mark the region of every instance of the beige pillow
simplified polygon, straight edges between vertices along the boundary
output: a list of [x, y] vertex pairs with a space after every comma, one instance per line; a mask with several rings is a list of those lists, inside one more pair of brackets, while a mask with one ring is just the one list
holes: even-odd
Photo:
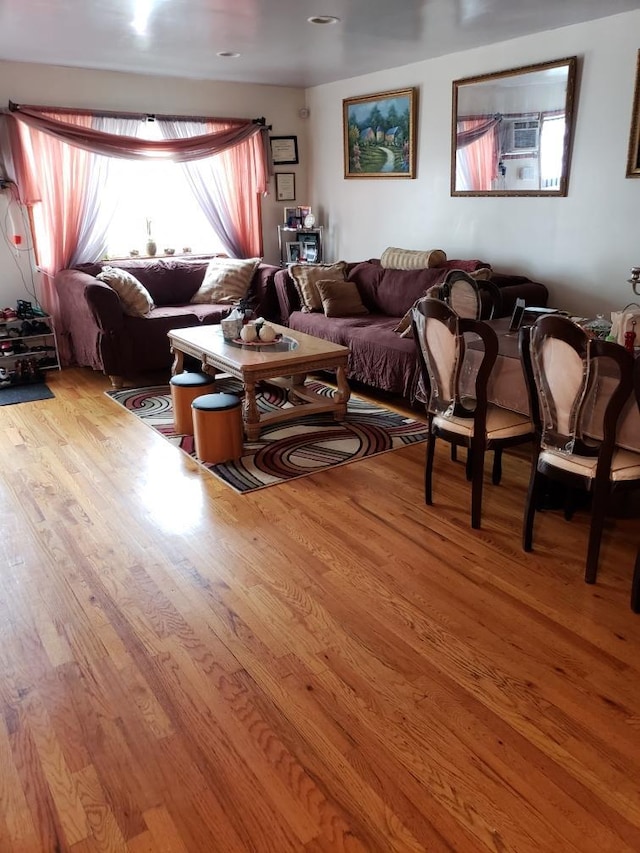
[[234, 303], [246, 296], [256, 269], [261, 262], [261, 258], [241, 259], [235, 259], [223, 257], [215, 257], [210, 260], [204, 275], [203, 281], [198, 290], [191, 299], [190, 303]]
[[118, 295], [123, 305], [123, 310], [127, 315], [140, 317], [149, 313], [154, 306], [153, 300], [150, 293], [138, 279], [127, 271], [109, 266], [105, 266], [95, 278], [111, 287]]
[[341, 261], [331, 265], [317, 264], [305, 264], [293, 265], [289, 268], [289, 272], [298, 292], [303, 312], [323, 311], [322, 301], [316, 285], [319, 280], [345, 281], [346, 262]]
[[369, 313], [367, 308], [363, 304], [356, 284], [352, 281], [342, 281], [321, 279], [315, 283], [321, 299], [324, 314], [328, 317], [344, 317], [365, 315]]
[[437, 267], [446, 262], [447, 258], [445, 252], [439, 249], [435, 250], [422, 251], [401, 249], [393, 247], [389, 247], [382, 254], [380, 261], [382, 267], [387, 268], [405, 270], [413, 270]]

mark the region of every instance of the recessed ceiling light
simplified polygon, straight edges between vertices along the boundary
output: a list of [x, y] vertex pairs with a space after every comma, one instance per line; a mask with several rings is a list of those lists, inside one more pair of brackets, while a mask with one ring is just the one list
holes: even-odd
[[337, 17], [329, 15], [319, 15], [315, 16], [312, 16], [307, 19], [309, 23], [316, 24], [333, 24], [338, 23], [340, 19]]
[[223, 58], [236, 58], [240, 57], [240, 53], [231, 51], [219, 51], [218, 53], [217, 51], [217, 56]]

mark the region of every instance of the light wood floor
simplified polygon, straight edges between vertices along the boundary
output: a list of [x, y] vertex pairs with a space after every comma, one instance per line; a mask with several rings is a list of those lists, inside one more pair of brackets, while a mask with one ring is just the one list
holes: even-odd
[[486, 485], [482, 531], [469, 527], [469, 491], [461, 464], [452, 464], [444, 447], [436, 459], [433, 508], [423, 506], [423, 444], [244, 496], [237, 495], [101, 393], [109, 383], [89, 370], [68, 370], [50, 377], [56, 399], [0, 408], [0, 851], [128, 851], [134, 853], [453, 851], [621, 853], [640, 849], [640, 618], [628, 609], [631, 572], [640, 533], [638, 519], [614, 520], [606, 531], [597, 586], [582, 582], [588, 517], [581, 513], [569, 524], [556, 512], [537, 516], [533, 554], [520, 551], [520, 523], [529, 462], [522, 456], [507, 456], [502, 486]]

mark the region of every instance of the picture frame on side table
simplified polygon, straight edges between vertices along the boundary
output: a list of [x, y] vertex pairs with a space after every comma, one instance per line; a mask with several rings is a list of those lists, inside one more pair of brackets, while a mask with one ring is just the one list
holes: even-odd
[[299, 263], [301, 259], [301, 244], [297, 241], [289, 241], [286, 245], [286, 254], [288, 263]]
[[318, 259], [318, 246], [316, 242], [312, 242], [302, 241], [302, 256], [304, 260], [308, 263], [317, 263]]
[[298, 224], [297, 211], [297, 207], [290, 207], [284, 206], [284, 226], [296, 228]]
[[299, 163], [298, 156], [297, 136], [271, 136], [269, 141], [272, 161], [274, 165], [295, 165]]
[[631, 178], [640, 178], [640, 50], [638, 50], [636, 62], [636, 70], [635, 85], [631, 121], [626, 177]]
[[344, 178], [416, 178], [416, 136], [417, 88], [403, 89], [344, 99], [343, 104], [344, 172]]
[[295, 200], [295, 173], [275, 173], [276, 197], [276, 201], [282, 201]]

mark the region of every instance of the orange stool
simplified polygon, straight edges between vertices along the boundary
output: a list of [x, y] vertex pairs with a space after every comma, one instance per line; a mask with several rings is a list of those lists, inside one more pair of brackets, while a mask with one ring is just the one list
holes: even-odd
[[191, 406], [194, 399], [212, 389], [215, 384], [214, 377], [198, 372], [184, 372], [172, 376], [170, 382], [175, 433], [192, 435], [194, 431]]
[[222, 393], [212, 393], [197, 397], [192, 404], [195, 449], [196, 455], [200, 461], [211, 464], [219, 463], [238, 458], [243, 454], [243, 430], [241, 400], [237, 395]]

